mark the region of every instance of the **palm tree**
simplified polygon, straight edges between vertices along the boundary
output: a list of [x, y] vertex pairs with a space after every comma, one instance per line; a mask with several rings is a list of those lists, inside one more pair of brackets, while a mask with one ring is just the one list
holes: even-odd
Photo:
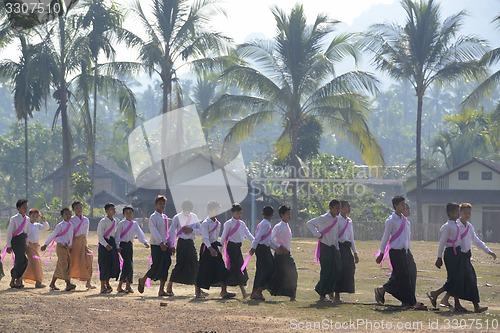
[[484, 69], [475, 60], [483, 55], [486, 50], [483, 40], [470, 36], [459, 36], [458, 32], [466, 13], [462, 11], [441, 21], [440, 8], [433, 0], [402, 0], [401, 4], [407, 15], [405, 26], [400, 26], [396, 24], [378, 24], [371, 26], [364, 41], [367, 48], [374, 53], [373, 61], [377, 68], [387, 73], [396, 80], [409, 80], [415, 90], [417, 98], [416, 153], [417, 203], [417, 222], [422, 223], [422, 195], [421, 144], [423, 100], [427, 88], [435, 82], [440, 83], [452, 82], [461, 78], [476, 78], [484, 73]]
[[[462, 104], [464, 107], [473, 106], [477, 105], [480, 99], [488, 94], [492, 90], [498, 87], [498, 82], [500, 82], [500, 70], [493, 73], [483, 82], [477, 87], [474, 90], [464, 101]], [[491, 66], [496, 63], [500, 62], [500, 47], [498, 47], [488, 52], [482, 57], [481, 62], [487, 66]], [[493, 120], [499, 123], [500, 121], [500, 103], [498, 103], [494, 111], [493, 116]], [[500, 14], [498, 14], [492, 22], [497, 22], [498, 27], [500, 27]], [[500, 134], [500, 130], [497, 130], [497, 134]]]
[[166, 113], [176, 106], [172, 105], [174, 84], [178, 83], [177, 72], [182, 63], [195, 59], [203, 58], [209, 55], [216, 55], [219, 51], [228, 50], [230, 39], [218, 32], [212, 31], [207, 24], [213, 16], [225, 13], [218, 5], [218, 0], [204, 0], [194, 1], [191, 5], [189, 0], [152, 0], [152, 18], [143, 11], [144, 2], [137, 1], [133, 7], [132, 11], [145, 30], [147, 39], [143, 39], [132, 32], [122, 30], [120, 39], [139, 50], [139, 62], [146, 67], [150, 75], [157, 74], [161, 80], [163, 96], [162, 107], [162, 113]]
[[[236, 51], [244, 62], [230, 67], [223, 74], [222, 78], [246, 93], [241, 95], [225, 94], [207, 110], [208, 118], [213, 120], [233, 118], [239, 110], [244, 113], [243, 118], [239, 119], [229, 131], [225, 139], [225, 144], [234, 141], [239, 142], [250, 135], [255, 128], [264, 123], [273, 120], [282, 124], [283, 130], [275, 145], [277, 157], [281, 160], [286, 160], [291, 166], [291, 178], [298, 178], [302, 162], [298, 156], [299, 152], [300, 129], [312, 119], [321, 120], [323, 126], [335, 129], [338, 134], [351, 142], [359, 149], [364, 160], [369, 164], [384, 164], [381, 149], [368, 128], [367, 121], [368, 99], [362, 92], [374, 93], [378, 82], [371, 74], [355, 71], [335, 76], [335, 64], [348, 56], [358, 57], [358, 50], [350, 43], [353, 35], [343, 34], [329, 38], [337, 21], [330, 20], [326, 15], [318, 15], [313, 25], [307, 25], [302, 5], [296, 5], [288, 15], [277, 7], [272, 8], [278, 32], [273, 41], [256, 41], [240, 45]], [[293, 210], [297, 210], [297, 188], [293, 186]]]
[[7, 60], [0, 61], [0, 77], [6, 78], [12, 82], [14, 105], [18, 120], [24, 119], [25, 157], [25, 197], [29, 198], [29, 171], [28, 148], [28, 117], [33, 117], [33, 110], [40, 111], [44, 102], [49, 94], [49, 86], [42, 83], [43, 71], [39, 68], [32, 68], [31, 64], [33, 57], [39, 50], [39, 45], [32, 45], [27, 42], [27, 37], [25, 33], [20, 33], [18, 37], [20, 44], [20, 58], [18, 62]]

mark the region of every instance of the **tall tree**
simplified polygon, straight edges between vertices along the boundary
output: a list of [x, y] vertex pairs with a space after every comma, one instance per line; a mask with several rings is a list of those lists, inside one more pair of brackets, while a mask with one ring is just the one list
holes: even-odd
[[[351, 42], [353, 35], [349, 34], [331, 35], [337, 22], [322, 14], [317, 16], [312, 26], [307, 24], [302, 4], [296, 5], [288, 15], [277, 7], [271, 9], [276, 21], [277, 34], [273, 41], [256, 41], [240, 45], [237, 50], [244, 63], [232, 66], [226, 70], [222, 77], [245, 93], [240, 95], [225, 94], [208, 109], [208, 117], [214, 120], [230, 118], [243, 111], [243, 117], [233, 125], [224, 142], [239, 141], [249, 136], [256, 127], [268, 121], [274, 121], [282, 126], [283, 130], [275, 145], [276, 153], [279, 159], [289, 161], [292, 171], [289, 177], [298, 178], [302, 164], [299, 154], [300, 129], [314, 118], [320, 120], [322, 125], [331, 129], [351, 142], [359, 149], [364, 160], [369, 164], [383, 164], [382, 152], [367, 125], [368, 100], [364, 92], [375, 93], [377, 81], [371, 74], [355, 71], [335, 76], [335, 65], [347, 56], [358, 57], [358, 50]], [[292, 204], [297, 219], [297, 189], [294, 185]]]
[[484, 69], [476, 60], [486, 52], [485, 42], [473, 36], [464, 36], [458, 34], [466, 13], [462, 11], [443, 20], [441, 18], [439, 5], [432, 0], [402, 0], [401, 4], [406, 13], [406, 24], [402, 26], [392, 23], [374, 25], [370, 27], [365, 40], [365, 46], [374, 53], [373, 61], [376, 67], [398, 80], [405, 79], [410, 81], [414, 88], [417, 99], [416, 152], [417, 204], [417, 221], [422, 224], [422, 190], [421, 149], [423, 100], [427, 88], [434, 82], [443, 83], [452, 82], [461, 78], [477, 78], [484, 73]]
[[139, 62], [146, 67], [150, 75], [157, 74], [161, 80], [163, 96], [162, 105], [162, 114], [177, 106], [171, 104], [174, 99], [174, 85], [178, 83], [177, 72], [179, 68], [189, 61], [215, 55], [220, 51], [225, 50], [230, 46], [230, 39], [222, 34], [211, 29], [209, 23], [211, 18], [216, 15], [224, 13], [217, 0], [198, 0], [193, 2], [186, 0], [152, 0], [151, 13], [146, 14], [143, 8], [145, 2], [137, 1], [133, 7], [132, 12], [141, 24], [146, 33], [146, 38], [144, 39], [130, 31], [122, 30], [121, 37], [129, 46], [133, 46], [139, 50]]
[[49, 93], [49, 86], [42, 83], [43, 71], [39, 68], [32, 68], [31, 64], [33, 57], [39, 50], [39, 45], [35, 45], [27, 43], [27, 37], [30, 38], [24, 33], [20, 33], [18, 36], [20, 47], [19, 45], [20, 54], [19, 61], [4, 60], [0, 62], [0, 77], [10, 80], [13, 88], [14, 109], [19, 120], [24, 120], [24, 138], [25, 160], [24, 164], [25, 174], [25, 197], [29, 198], [28, 186], [29, 188], [29, 169], [30, 167], [28, 157], [28, 117], [33, 117], [33, 111], [39, 111], [43, 105], [43, 101], [46, 100]]

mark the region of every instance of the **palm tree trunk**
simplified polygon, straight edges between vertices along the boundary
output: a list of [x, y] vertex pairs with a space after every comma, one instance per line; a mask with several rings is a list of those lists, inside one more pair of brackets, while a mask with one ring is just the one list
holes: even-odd
[[[292, 147], [290, 155], [291, 157], [292, 171], [291, 178], [295, 179], [299, 178], [300, 171], [299, 173], [300, 164], [297, 157], [298, 149], [298, 126], [291, 125], [291, 141]], [[298, 181], [295, 181], [292, 185], [292, 219], [293, 233], [297, 235], [297, 236], [301, 236], [301, 228], [299, 224], [298, 215]]]
[[97, 61], [97, 57], [94, 60], [94, 89], [93, 112], [93, 117], [92, 140], [92, 147], [93, 147], [92, 151], [91, 178], [90, 213], [90, 219], [93, 219], [94, 201], [95, 174], [96, 158], [96, 138], [97, 110], [97, 80], [98, 74]]
[[28, 199], [29, 193], [28, 194], [29, 175], [28, 146], [28, 115], [26, 114], [24, 118], [24, 129], [25, 149], [25, 196], [26, 200], [30, 200]]
[[69, 194], [70, 192], [69, 187], [71, 156], [71, 141], [68, 116], [67, 111], [67, 97], [68, 99], [65, 77], [66, 66], [65, 59], [65, 23], [63, 17], [59, 15], [60, 52], [61, 64], [59, 81], [60, 103], [60, 108], [62, 124], [63, 166], [62, 202], [62, 206], [67, 206], [69, 201]]
[[422, 118], [423, 96], [423, 91], [417, 91], [418, 104], [417, 107], [417, 115], [416, 138], [416, 174], [417, 210], [417, 223], [423, 223], [422, 206], [422, 181], [421, 158], [421, 145], [422, 123]]

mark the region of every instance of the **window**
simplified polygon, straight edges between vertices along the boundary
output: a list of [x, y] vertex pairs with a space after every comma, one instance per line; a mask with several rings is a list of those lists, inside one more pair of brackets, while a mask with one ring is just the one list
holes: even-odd
[[467, 171], [459, 171], [458, 174], [458, 179], [461, 180], [469, 180], [469, 172]]
[[492, 180], [492, 172], [481, 172], [481, 179], [484, 180]]

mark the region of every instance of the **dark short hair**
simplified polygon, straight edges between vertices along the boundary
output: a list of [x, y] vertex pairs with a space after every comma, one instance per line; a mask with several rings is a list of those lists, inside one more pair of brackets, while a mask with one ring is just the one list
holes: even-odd
[[270, 217], [274, 215], [274, 211], [273, 207], [269, 206], [265, 206], [262, 211], [262, 214], [267, 217]]
[[286, 212], [291, 210], [291, 207], [290, 206], [285, 204], [285, 205], [280, 206], [279, 209], [279, 215], [280, 217], [284, 215]]
[[238, 203], [233, 203], [233, 204], [231, 208], [231, 212], [237, 212], [242, 211], [242, 206]]
[[207, 206], [207, 210], [209, 211], [213, 210], [217, 208], [220, 208], [221, 206], [219, 202], [212, 200], [208, 202]]
[[68, 208], [67, 207], [63, 208], [60, 212], [61, 216], [65, 215], [64, 214], [64, 212], [68, 211], [71, 215], [71, 210]]
[[455, 212], [453, 211], [459, 210], [459, 204], [455, 202], [449, 202], [446, 206], [446, 211], [449, 218], [450, 213]]
[[126, 210], [132, 210], [130, 211], [134, 212], [134, 208], [130, 205], [126, 205], [122, 210], [122, 213], [125, 214]]
[[155, 199], [155, 204], [156, 204], [160, 201], [162, 201], [166, 203], [167, 201], [167, 199], [165, 195], [157, 195]]
[[340, 201], [339, 201], [335, 199], [331, 200], [329, 204], [329, 208], [332, 208], [336, 206], [340, 206]]
[[400, 195], [397, 195], [392, 198], [392, 204], [394, 209], [395, 207], [395, 206], [399, 204], [401, 201], [405, 201], [405, 198], [404, 197]]
[[81, 204], [83, 207], [83, 203], [80, 201], [74, 201], [71, 205], [71, 207], [74, 211], [75, 206], [79, 204]]
[[349, 201], [345, 200], [341, 200], [340, 202], [340, 206], [341, 208], [347, 206], [345, 205], [350, 205]]
[[110, 203], [106, 203], [104, 206], [104, 209], [107, 210], [110, 208], [116, 207], [115, 206], [114, 204], [109, 202]]
[[26, 199], [20, 199], [18, 200], [17, 200], [16, 204], [16, 208], [20, 208], [23, 205], [28, 203], [28, 200]]
[[193, 202], [189, 200], [186, 200], [182, 202], [181, 207], [183, 211], [192, 211], [194, 206], [193, 207]]

